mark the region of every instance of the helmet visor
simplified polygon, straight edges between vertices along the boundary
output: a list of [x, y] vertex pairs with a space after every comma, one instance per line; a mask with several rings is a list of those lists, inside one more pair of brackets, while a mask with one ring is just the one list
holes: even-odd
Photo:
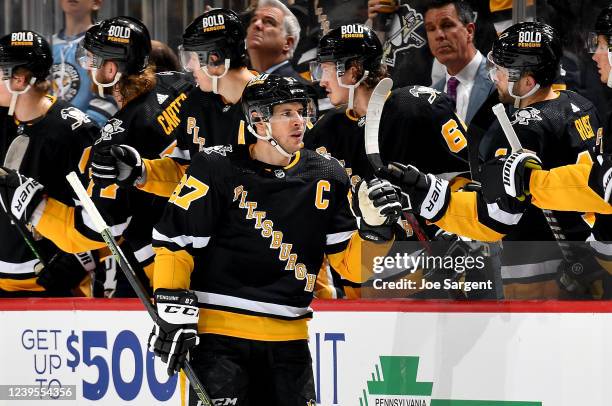
[[[316, 120], [316, 108], [313, 99], [309, 98], [308, 99], [290, 100], [284, 103], [280, 106], [278, 105], [270, 107], [270, 115], [268, 119], [269, 123], [284, 123], [296, 120], [301, 120], [305, 126], [308, 126], [314, 124]], [[291, 103], [299, 103], [302, 105], [296, 109], [290, 106]]]
[[10, 66], [6, 65], [4, 66], [0, 66], [0, 71], [1, 79], [3, 80], [7, 80], [11, 79], [12, 76], [13, 66]]
[[492, 55], [492, 50], [487, 55], [486, 67], [489, 77], [493, 83], [497, 83], [500, 77], [507, 77], [509, 82], [517, 82], [520, 78], [522, 74], [521, 70], [517, 69], [509, 69], [499, 65], [494, 62]]
[[586, 41], [586, 49], [589, 53], [604, 52], [608, 52], [610, 49], [610, 38], [607, 36], [602, 34], [598, 34], [595, 32], [589, 32]]
[[194, 51], [190, 50], [185, 50], [181, 44], [178, 48], [181, 65], [184, 70], [188, 72], [193, 72], [205, 67], [216, 67], [223, 66], [225, 62], [226, 56], [224, 52], [220, 50], [198, 50]]
[[97, 69], [101, 68], [105, 60], [101, 57], [92, 53], [85, 48], [84, 44], [84, 40], [81, 40], [78, 45], [75, 56], [75, 58], [79, 65], [84, 69], [88, 70]]
[[325, 62], [312, 61], [310, 64], [310, 73], [312, 81], [320, 81], [326, 78], [328, 80], [333, 77], [334, 81], [336, 77], [337, 65], [333, 62]]

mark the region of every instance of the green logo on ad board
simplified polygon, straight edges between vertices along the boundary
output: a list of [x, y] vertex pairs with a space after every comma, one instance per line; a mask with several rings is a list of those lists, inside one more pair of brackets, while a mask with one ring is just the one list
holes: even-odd
[[375, 365], [375, 371], [372, 375], [372, 380], [367, 381], [367, 389], [363, 390], [359, 402], [359, 406], [542, 406], [542, 402], [534, 401], [511, 401], [431, 399], [433, 382], [417, 382], [417, 376], [419, 357], [413, 356], [380, 356], [380, 367]]

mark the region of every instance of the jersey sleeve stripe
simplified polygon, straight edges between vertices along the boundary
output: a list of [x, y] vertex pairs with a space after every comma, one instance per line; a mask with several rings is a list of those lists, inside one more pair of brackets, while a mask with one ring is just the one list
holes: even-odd
[[204, 237], [190, 236], [182, 235], [173, 237], [169, 237], [161, 233], [157, 229], [153, 228], [153, 240], [158, 241], [164, 243], [172, 243], [180, 247], [180, 248], [184, 248], [190, 245], [195, 249], [207, 247], [210, 237]]
[[169, 154], [169, 157], [178, 159], [190, 161], [191, 159], [190, 152], [189, 150], [181, 149], [177, 147], [173, 148], [175, 149]]
[[34, 259], [29, 261], [21, 263], [11, 263], [0, 260], [0, 268], [3, 274], [22, 275], [27, 274], [31, 276], [35, 276], [34, 273], [34, 267], [39, 260], [38, 259]]
[[[79, 211], [82, 224], [88, 228], [96, 233], [100, 232], [98, 231], [86, 210], [83, 209], [79, 202], [77, 204], [80, 209]], [[121, 236], [128, 226], [131, 220], [131, 216], [126, 219], [125, 222], [113, 225], [109, 227], [113, 236], [117, 237]], [[78, 224], [76, 224], [78, 229]]]
[[509, 213], [501, 209], [497, 203], [491, 203], [486, 205], [488, 214], [490, 218], [500, 223], [507, 225], [514, 225], [518, 223], [522, 217], [522, 213], [518, 213], [514, 214], [513, 213]]
[[555, 274], [559, 267], [561, 260], [557, 259], [545, 261], [536, 263], [502, 266], [501, 269], [501, 275], [505, 282], [509, 282], [513, 280], [533, 277], [545, 275]]
[[329, 234], [326, 235], [326, 245], [332, 245], [340, 243], [349, 240], [355, 231], [356, 230], [353, 230], [349, 231], [341, 232]]
[[200, 291], [194, 291], [198, 298], [199, 304], [206, 305], [220, 306], [228, 308], [233, 308], [244, 311], [248, 311], [267, 315], [292, 319], [302, 318], [311, 314], [313, 310], [309, 307], [296, 307], [265, 302], [256, 301], [232, 296]]
[[608, 243], [595, 240], [595, 238], [592, 233], [587, 240], [592, 249], [598, 254], [608, 259], [612, 260], [612, 243]]
[[135, 251], [134, 254], [135, 258], [140, 262], [138, 263], [142, 263], [146, 261], [155, 255], [155, 254], [152, 248], [152, 244], [148, 244], [148, 245]]

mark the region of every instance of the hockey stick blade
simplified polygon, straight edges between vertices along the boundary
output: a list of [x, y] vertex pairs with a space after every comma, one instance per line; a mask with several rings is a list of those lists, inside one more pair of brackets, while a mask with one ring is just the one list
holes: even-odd
[[367, 109], [365, 127], [365, 149], [368, 160], [375, 170], [382, 168], [383, 164], [380, 154], [379, 147], [379, 131], [380, 121], [383, 109], [387, 96], [393, 85], [393, 81], [389, 78], [384, 78], [376, 86], [370, 98]]
[[[104, 220], [84, 188], [75, 172], [70, 172], [66, 178], [79, 199], [85, 210], [91, 219], [97, 231], [101, 234], [107, 245], [131, 286], [145, 307], [145, 308], [155, 323], [157, 323], [158, 317], [157, 312], [145, 290], [125, 255], [115, 241], [110, 229]], [[203, 406], [212, 406], [212, 403], [191, 365], [187, 360], [183, 366], [183, 370], [192, 387], [201, 401]]]

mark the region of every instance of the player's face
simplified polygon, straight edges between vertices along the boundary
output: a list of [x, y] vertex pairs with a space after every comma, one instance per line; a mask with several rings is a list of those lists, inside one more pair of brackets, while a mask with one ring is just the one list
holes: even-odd
[[[212, 80], [202, 69], [204, 68], [196, 68], [192, 70], [193, 75], [197, 82], [200, 89], [206, 92], [212, 92]], [[211, 62], [204, 67], [207, 69], [209, 75], [214, 76], [222, 76], [225, 72], [225, 65], [222, 63], [220, 63], [219, 57], [212, 54], [210, 58]], [[219, 79], [219, 85], [223, 79], [223, 78]], [[196, 66], [196, 62], [194, 62], [194, 66]], [[197, 62], [197, 66], [199, 66], [199, 62]]]
[[608, 55], [609, 50], [608, 45], [608, 38], [603, 35], [598, 35], [598, 44], [592, 58], [596, 63], [601, 82], [605, 84], [607, 83], [611, 67]]
[[[325, 62], [321, 64], [322, 74], [320, 82], [320, 86], [325, 89], [332, 105], [336, 106], [344, 104], [348, 102], [349, 90], [339, 85], [336, 70], [336, 62]], [[348, 78], [348, 71], [340, 79], [346, 84], [354, 84], [346, 82]]]
[[302, 148], [303, 144], [302, 142], [305, 129], [305, 120], [304, 116], [307, 115], [302, 104], [294, 102], [277, 105], [273, 107], [273, 113], [269, 120], [272, 130], [272, 135], [286, 152], [293, 153]]
[[[496, 70], [492, 78], [496, 88], [499, 95], [499, 100], [503, 103], [512, 103], [514, 100], [508, 91], [508, 71], [502, 68]], [[514, 90], [514, 94], [517, 94], [515, 88]]]

